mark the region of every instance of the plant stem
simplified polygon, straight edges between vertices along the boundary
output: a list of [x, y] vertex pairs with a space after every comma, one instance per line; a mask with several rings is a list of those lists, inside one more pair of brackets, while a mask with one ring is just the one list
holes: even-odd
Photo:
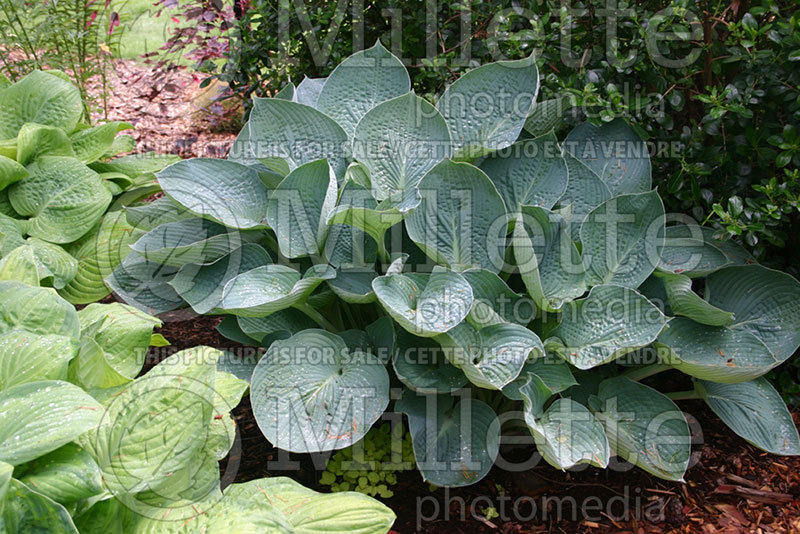
[[702, 397], [694, 390], [687, 390], [689, 391], [674, 392], [665, 394], [667, 397], [674, 401], [689, 400], [698, 400]]
[[668, 365], [662, 364], [653, 364], [642, 367], [638, 367], [624, 373], [622, 375], [636, 382], [672, 368]]
[[331, 332], [335, 332], [337, 331], [336, 327], [323, 316], [317, 310], [307, 303], [295, 305], [295, 307], [304, 313], [317, 323], [320, 327]]

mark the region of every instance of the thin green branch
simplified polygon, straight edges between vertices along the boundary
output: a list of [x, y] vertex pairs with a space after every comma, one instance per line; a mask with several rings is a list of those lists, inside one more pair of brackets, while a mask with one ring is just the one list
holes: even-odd
[[635, 381], [639, 381], [667, 370], [671, 369], [671, 366], [663, 364], [654, 364], [635, 368], [624, 373], [623, 376]]

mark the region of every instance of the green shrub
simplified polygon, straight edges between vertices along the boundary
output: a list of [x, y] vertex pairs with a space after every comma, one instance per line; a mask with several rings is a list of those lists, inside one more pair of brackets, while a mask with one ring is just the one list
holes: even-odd
[[[785, 403], [762, 376], [791, 357], [800, 343], [800, 284], [787, 274], [765, 268], [737, 244], [683, 217], [668, 216], [653, 185], [651, 162], [644, 142], [623, 119], [577, 125], [560, 142], [552, 131], [535, 138], [525, 133], [559, 121], [559, 107], [534, 103], [541, 79], [534, 58], [483, 65], [458, 79], [432, 104], [410, 92], [411, 81], [403, 64], [379, 43], [342, 61], [326, 80], [307, 79], [272, 98], [258, 99], [227, 160], [196, 159], [177, 162], [156, 174], [166, 198], [127, 211], [128, 221], [145, 233], [108, 281], [131, 305], [164, 311], [188, 305], [198, 313], [227, 313], [227, 334], [268, 347], [253, 373], [251, 402], [257, 422], [268, 440], [283, 450], [314, 453], [346, 448], [362, 439], [387, 408], [407, 415], [417, 465], [426, 480], [442, 487], [474, 484], [488, 473], [498, 452], [501, 429], [497, 412], [517, 408], [545, 460], [562, 470], [584, 463], [607, 467], [611, 451], [659, 477], [682, 481], [690, 459], [691, 439], [686, 421], [673, 399], [702, 398], [734, 432], [762, 449], [779, 454], [800, 454], [800, 440]], [[640, 381], [664, 370], [690, 376], [693, 390], [666, 395]], [[390, 395], [390, 383], [403, 384], [400, 395]]]

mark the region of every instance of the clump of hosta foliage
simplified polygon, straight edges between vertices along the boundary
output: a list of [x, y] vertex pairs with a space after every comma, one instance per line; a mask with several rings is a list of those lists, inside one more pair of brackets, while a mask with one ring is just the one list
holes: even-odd
[[[403, 64], [380, 45], [347, 58], [327, 79], [306, 79], [269, 99], [258, 99], [227, 160], [194, 159], [173, 164], [156, 175], [167, 197], [126, 211], [129, 223], [146, 233], [107, 282], [130, 303], [156, 313], [189, 305], [198, 313], [229, 314], [221, 327], [228, 336], [267, 348], [252, 375], [251, 403], [262, 432], [276, 447], [300, 453], [341, 449], [361, 440], [387, 409], [407, 415], [417, 464], [426, 481], [445, 486], [471, 485], [487, 474], [498, 453], [501, 430], [498, 413], [516, 409], [545, 460], [563, 470], [585, 462], [606, 468], [613, 453], [664, 479], [682, 480], [689, 465], [692, 439], [684, 415], [672, 399], [703, 398], [733, 431], [760, 448], [778, 454], [800, 454], [800, 441], [788, 410], [763, 375], [793, 355], [800, 342], [800, 284], [790, 276], [757, 265], [745, 251], [683, 217], [668, 217], [651, 182], [651, 163], [644, 143], [623, 120], [577, 126], [562, 140], [547, 132], [562, 110], [551, 103], [536, 104], [539, 75], [533, 58], [482, 65], [459, 78], [432, 104], [414, 94]], [[642, 380], [666, 371], [694, 389], [665, 395]]]
[[[221, 492], [219, 461], [224, 459], [234, 444], [236, 429], [230, 414], [248, 388], [248, 383], [223, 369], [225, 361], [220, 351], [204, 346], [175, 353], [142, 375], [146, 352], [151, 344], [163, 345], [166, 341], [152, 330], [161, 321], [124, 304], [92, 304], [79, 311], [52, 290], [7, 280], [0, 284], [0, 523], [8, 533], [46, 532], [50, 534], [226, 533], [237, 532], [292, 534], [306, 528], [317, 531], [386, 534], [395, 516], [386, 507], [359, 493], [319, 494], [285, 478], [262, 479], [229, 486]], [[321, 508], [327, 511], [323, 517], [316, 512]]]
[[41, 284], [56, 288], [63, 297], [76, 304], [85, 304], [99, 300], [110, 293], [102, 281], [118, 265], [136, 236], [117, 208], [159, 190], [153, 173], [179, 158], [144, 154], [115, 158], [118, 154], [133, 151], [135, 146], [133, 137], [117, 133], [134, 127], [128, 123], [113, 121], [91, 126], [87, 123], [79, 90], [62, 73], [34, 71], [18, 82], [0, 88], [0, 279], [18, 279], [24, 272], [35, 285]]

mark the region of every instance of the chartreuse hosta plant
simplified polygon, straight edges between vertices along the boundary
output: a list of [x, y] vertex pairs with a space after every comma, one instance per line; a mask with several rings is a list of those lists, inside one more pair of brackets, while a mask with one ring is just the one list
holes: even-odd
[[84, 109], [79, 90], [61, 73], [35, 71], [16, 83], [0, 89], [0, 279], [13, 280], [22, 270], [42, 284], [58, 289], [63, 297], [76, 304], [85, 304], [99, 300], [110, 293], [103, 281], [119, 263], [136, 236], [117, 207], [158, 191], [153, 173], [178, 158], [142, 154], [111, 159], [121, 153], [133, 151], [136, 145], [132, 136], [116, 134], [134, 127], [128, 123], [113, 121], [91, 126], [85, 122]]
[[79, 311], [49, 288], [35, 287], [18, 282], [0, 281], [0, 523], [6, 533], [97, 534], [253, 533], [288, 534], [315, 532], [385, 534], [395, 518], [385, 506], [360, 493], [322, 495], [285, 478], [261, 479], [220, 489], [220, 464], [234, 444], [236, 429], [230, 414], [248, 388], [247, 382], [222, 369], [220, 351], [204, 346], [175, 353], [142, 375], [146, 351], [151, 344], [164, 345], [164, 339], [152, 332], [161, 321], [124, 304], [92, 304]]
[[[701, 398], [739, 435], [762, 449], [779, 454], [800, 454], [800, 440], [789, 413], [763, 375], [793, 355], [800, 342], [800, 284], [789, 275], [758, 266], [744, 250], [690, 221], [667, 216], [651, 181], [651, 165], [645, 144], [621, 118], [599, 126], [581, 123], [560, 142], [552, 132], [533, 137], [524, 131], [552, 122], [535, 104], [539, 77], [534, 59], [481, 65], [450, 85], [434, 105], [411, 92], [408, 74], [400, 61], [378, 44], [347, 59], [326, 79], [306, 79], [268, 99], [258, 99], [227, 160], [194, 159], [173, 164], [156, 175], [167, 197], [127, 210], [127, 221], [144, 234], [107, 282], [131, 304], [154, 313], [188, 306], [198, 313], [228, 314], [219, 328], [231, 338], [267, 348], [252, 375], [251, 403], [262, 432], [277, 447], [294, 452], [332, 451], [359, 442], [387, 409], [407, 415], [418, 467], [428, 482], [455, 487], [474, 483], [486, 475], [499, 452], [501, 412], [516, 410], [546, 461], [563, 470], [584, 462], [606, 468], [612, 453], [664, 479], [682, 480], [690, 461], [690, 432], [676, 399]], [[692, 391], [665, 394], [642, 381], [667, 370], [679, 371], [669, 383], [691, 385]]]

